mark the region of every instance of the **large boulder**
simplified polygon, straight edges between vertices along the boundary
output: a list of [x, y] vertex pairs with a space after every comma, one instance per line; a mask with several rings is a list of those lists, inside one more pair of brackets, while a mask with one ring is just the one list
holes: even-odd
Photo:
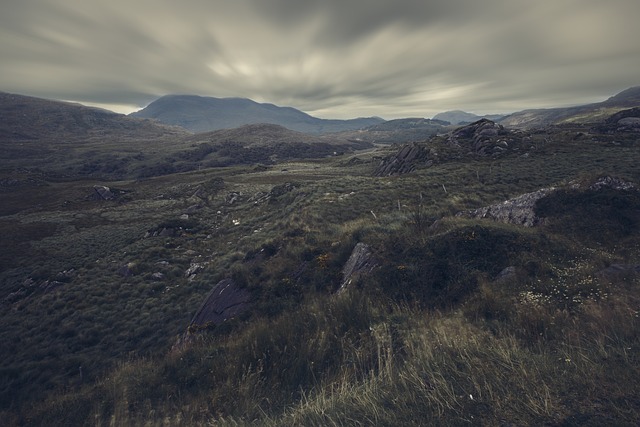
[[488, 119], [482, 119], [475, 122], [457, 129], [451, 132], [448, 139], [449, 143], [458, 146], [465, 146], [470, 148], [477, 154], [485, 156], [492, 156], [500, 154], [509, 147], [508, 139], [511, 139], [511, 133], [502, 126]]
[[532, 227], [542, 222], [542, 219], [537, 216], [535, 212], [535, 208], [536, 204], [539, 200], [555, 191], [554, 187], [539, 190], [531, 193], [527, 193], [501, 203], [488, 206], [473, 210], [460, 212], [455, 215], [459, 217], [476, 218], [487, 218], [502, 222]]
[[571, 194], [578, 194], [586, 192], [598, 192], [603, 190], [626, 191], [637, 190], [637, 186], [630, 182], [612, 176], [604, 176], [587, 183], [574, 183], [564, 188], [551, 187], [524, 194], [500, 203], [472, 210], [459, 212], [455, 216], [470, 218], [486, 218], [501, 222], [530, 227], [542, 224], [550, 209], [543, 209], [540, 215], [541, 204], [547, 205], [556, 203], [550, 197], [567, 192]]

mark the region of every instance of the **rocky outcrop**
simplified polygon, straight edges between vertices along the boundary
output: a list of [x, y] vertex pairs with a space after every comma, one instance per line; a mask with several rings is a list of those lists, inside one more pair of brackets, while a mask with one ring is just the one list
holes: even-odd
[[355, 280], [360, 276], [371, 273], [379, 264], [370, 247], [364, 243], [358, 243], [354, 248], [348, 260], [344, 266], [342, 272], [342, 278], [338, 292], [344, 291]]
[[475, 122], [452, 131], [449, 136], [448, 142], [454, 145], [461, 146], [466, 146], [472, 149], [474, 153], [485, 156], [496, 156], [507, 150], [513, 143], [511, 133], [502, 126], [488, 119], [482, 119]]
[[640, 132], [640, 107], [634, 107], [636, 108], [627, 109], [617, 112], [606, 119], [602, 124], [595, 127], [596, 131], [605, 133], [626, 132]]
[[[536, 204], [542, 199], [560, 190], [560, 188], [550, 187], [521, 195], [498, 204], [488, 206], [473, 210], [459, 212], [456, 216], [470, 218], [487, 218], [502, 222], [530, 227], [538, 225], [544, 222], [544, 218], [539, 217], [536, 213]], [[605, 176], [586, 184], [574, 183], [567, 188], [571, 191], [598, 191], [604, 189], [611, 189], [619, 191], [624, 191], [637, 189], [636, 185], [630, 182], [615, 177]]]
[[216, 284], [212, 290], [207, 296], [191, 321], [188, 330], [189, 335], [197, 332], [220, 324], [228, 320], [237, 316], [248, 309], [252, 301], [252, 297], [249, 291], [240, 287], [231, 279], [224, 279]]
[[637, 188], [635, 184], [621, 179], [616, 177], [607, 176], [599, 178], [587, 188], [590, 190], [599, 190], [603, 188], [610, 188], [616, 190], [632, 190]]
[[530, 227], [537, 225], [543, 221], [535, 214], [535, 208], [536, 204], [539, 200], [557, 190], [552, 187], [543, 189], [530, 193], [524, 194], [515, 198], [496, 204], [473, 210], [460, 212], [455, 216], [470, 218], [489, 218], [497, 221]]
[[413, 143], [404, 146], [395, 154], [382, 160], [374, 172], [373, 176], [387, 176], [404, 174], [412, 172], [419, 164], [429, 165], [429, 150], [423, 144]]

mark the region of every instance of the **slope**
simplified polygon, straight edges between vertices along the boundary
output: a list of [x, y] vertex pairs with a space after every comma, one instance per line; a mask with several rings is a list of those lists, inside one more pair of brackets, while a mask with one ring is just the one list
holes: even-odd
[[249, 99], [239, 98], [225, 98], [205, 97], [190, 95], [168, 95], [160, 98], [141, 110], [130, 115], [133, 117], [150, 118], [166, 124], [180, 126], [194, 132], [203, 132], [221, 129], [233, 128], [248, 124], [268, 123], [280, 125], [292, 130], [310, 133], [319, 133], [336, 132], [356, 129], [382, 122], [381, 118], [364, 118], [348, 120], [330, 120], [316, 118], [291, 107], [282, 107], [266, 103], [258, 103]]
[[621, 110], [632, 107], [640, 106], [640, 86], [630, 88], [602, 102], [571, 107], [562, 108], [540, 109], [532, 109], [514, 113], [505, 117], [499, 121], [502, 125], [510, 127], [527, 128], [539, 128], [554, 124], [587, 123], [596, 123], [601, 122], [613, 114]]

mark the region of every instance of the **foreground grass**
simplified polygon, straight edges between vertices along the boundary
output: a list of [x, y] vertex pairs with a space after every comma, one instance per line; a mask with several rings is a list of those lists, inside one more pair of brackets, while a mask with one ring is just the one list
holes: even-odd
[[[333, 298], [315, 297], [297, 311], [250, 327], [233, 338], [201, 343], [187, 352], [158, 361], [140, 360], [124, 364], [92, 389], [51, 400], [34, 424], [51, 425], [51, 420], [98, 425], [349, 425], [502, 424], [635, 425], [640, 413], [638, 306], [638, 282], [627, 284], [605, 299], [584, 303], [576, 311], [560, 310], [553, 304], [540, 304], [505, 298], [501, 303], [513, 305], [512, 317], [496, 323], [478, 315], [478, 306], [497, 303], [495, 295], [486, 295], [453, 312], [427, 311], [384, 303], [353, 292]], [[527, 330], [531, 322], [543, 322], [548, 325], [542, 337]]]

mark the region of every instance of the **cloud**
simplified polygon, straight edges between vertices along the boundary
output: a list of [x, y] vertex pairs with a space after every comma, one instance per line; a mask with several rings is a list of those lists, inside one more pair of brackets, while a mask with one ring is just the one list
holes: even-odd
[[386, 117], [429, 116], [443, 110], [459, 108], [477, 112], [505, 112], [526, 108], [576, 104], [603, 99], [629, 86], [637, 85], [640, 66], [640, 28], [635, 21], [640, 12], [638, 0], [563, 0], [534, 2], [519, 0], [399, 0], [393, 1], [339, 0], [215, 0], [153, 0], [123, 1], [24, 0], [0, 4], [0, 90], [102, 105], [120, 109], [141, 107], [160, 95], [172, 93], [247, 97], [260, 101], [292, 106], [325, 117], [348, 117], [375, 115]]

